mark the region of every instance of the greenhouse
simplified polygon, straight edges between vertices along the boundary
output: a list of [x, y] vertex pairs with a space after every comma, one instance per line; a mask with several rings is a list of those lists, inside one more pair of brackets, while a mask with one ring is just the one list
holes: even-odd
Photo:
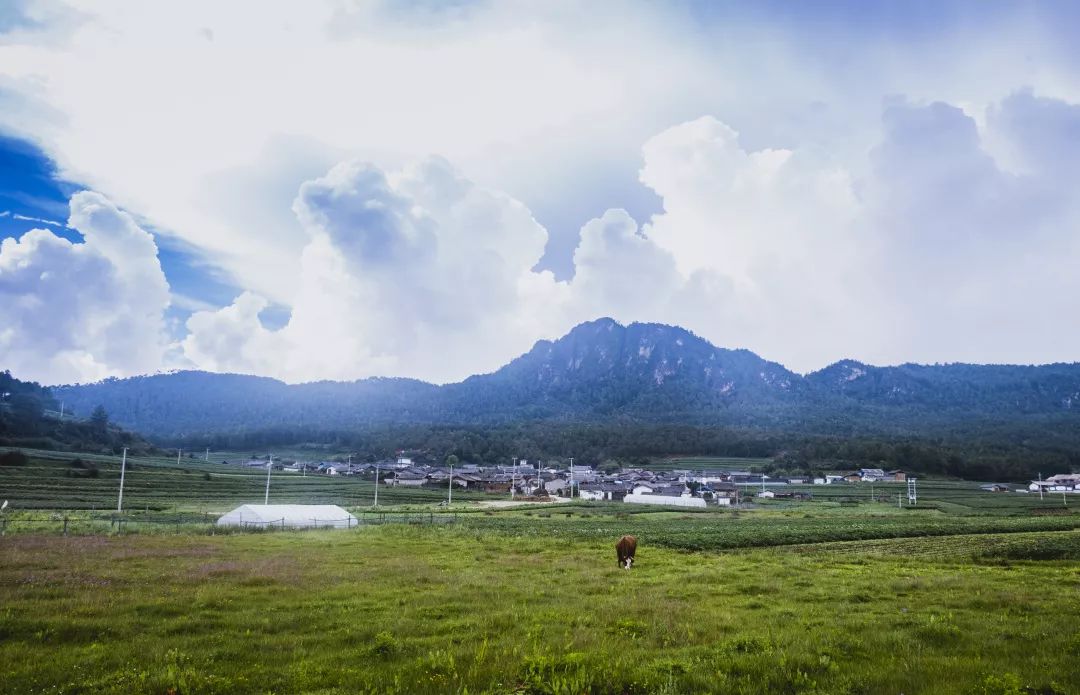
[[218, 519], [217, 525], [224, 526], [299, 528], [351, 528], [358, 525], [357, 518], [338, 505], [269, 505], [247, 504], [235, 508]]
[[624, 498], [624, 503], [631, 503], [661, 505], [677, 506], [682, 507], [706, 507], [706, 501], [700, 498], [677, 496], [669, 496], [646, 494], [627, 494]]

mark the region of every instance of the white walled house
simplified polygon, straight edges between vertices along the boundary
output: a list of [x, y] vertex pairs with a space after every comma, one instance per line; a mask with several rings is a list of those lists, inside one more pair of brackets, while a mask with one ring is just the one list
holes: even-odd
[[579, 485], [577, 495], [579, 499], [588, 500], [600, 501], [604, 500], [604, 493], [602, 490], [590, 489]]

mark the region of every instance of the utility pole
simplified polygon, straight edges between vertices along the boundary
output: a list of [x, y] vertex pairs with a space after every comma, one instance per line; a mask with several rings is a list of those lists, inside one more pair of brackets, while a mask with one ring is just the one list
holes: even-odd
[[178, 449], [177, 462], [178, 467], [180, 464], [182, 449]]
[[126, 456], [127, 448], [124, 448], [122, 454], [122, 465], [121, 472], [119, 493], [117, 510], [118, 512], [122, 511], [122, 504], [124, 480], [126, 467]]
[[268, 504], [268, 497], [269, 493], [270, 479], [272, 467], [272, 455], [273, 454], [269, 455], [269, 459], [267, 467], [267, 472], [266, 487], [264, 501], [264, 506]]
[[573, 498], [574, 496], [574, 458], [570, 456], [570, 497]]
[[377, 461], [376, 466], [375, 487], [374, 498], [374, 502], [373, 506], [377, 508], [378, 500], [379, 478], [379, 465]]
[[453, 466], [454, 465], [450, 464], [449, 482], [448, 493], [448, 505], [452, 503], [452, 496], [453, 474]]
[[204, 460], [208, 462], [208, 458], [209, 450], [210, 449], [206, 448], [205, 458]]
[[61, 403], [60, 418], [61, 423], [64, 415], [65, 404], [63, 400]]
[[513, 457], [512, 477], [511, 494], [511, 499], [513, 500], [515, 496], [516, 476], [517, 461], [518, 461], [517, 457]]
[[1041, 472], [1039, 472], [1038, 477], [1039, 482], [1038, 485], [1040, 496], [1040, 500], [1044, 500], [1043, 493], [1043, 487], [1041, 483], [1042, 483]]

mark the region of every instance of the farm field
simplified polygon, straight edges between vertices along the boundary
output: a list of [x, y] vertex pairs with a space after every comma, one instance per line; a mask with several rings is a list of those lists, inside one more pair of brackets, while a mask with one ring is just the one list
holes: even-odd
[[772, 463], [771, 459], [765, 458], [690, 456], [683, 457], [672, 457], [652, 460], [647, 468], [656, 471], [681, 470], [685, 469], [698, 471], [708, 469], [718, 469], [737, 470], [755, 472], [763, 469]]
[[[125, 508], [130, 510], [222, 513], [242, 503], [263, 503], [266, 479], [266, 468], [247, 468], [236, 465], [221, 465], [220, 460], [182, 459], [178, 466], [175, 458], [147, 458], [128, 458], [124, 492]], [[17, 509], [115, 510], [120, 474], [120, 457], [29, 450], [30, 463], [24, 466], [0, 467], [0, 491]], [[304, 475], [274, 471], [272, 475], [270, 501], [279, 503], [337, 504], [351, 507], [368, 506], [374, 502], [375, 482], [351, 476]], [[395, 488], [380, 486], [379, 504], [436, 503], [445, 498], [447, 491], [435, 488]], [[455, 495], [463, 500], [486, 498], [483, 494], [455, 490]], [[72, 466], [71, 461], [77, 457], [88, 463], [97, 471]]]
[[[210, 536], [190, 534], [76, 537], [17, 535], [0, 538], [0, 659], [5, 671], [0, 690], [13, 693], [413, 693], [418, 692], [525, 693], [1074, 693], [1080, 685], [1077, 593], [1080, 588], [1080, 531], [1046, 531], [958, 536], [688, 552], [642, 538], [636, 567], [627, 573], [615, 566], [611, 531], [552, 536], [550, 519], [515, 514], [514, 526], [469, 524], [415, 527], [395, 525], [340, 531], [281, 532]], [[576, 524], [583, 528], [602, 521], [589, 516]], [[658, 534], [665, 520], [652, 520]]]

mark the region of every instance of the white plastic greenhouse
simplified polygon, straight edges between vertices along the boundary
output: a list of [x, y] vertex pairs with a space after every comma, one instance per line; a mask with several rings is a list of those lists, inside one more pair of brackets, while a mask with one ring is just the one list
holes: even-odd
[[356, 517], [339, 506], [333, 505], [269, 505], [245, 504], [218, 518], [217, 525], [224, 526], [297, 528], [351, 528], [358, 525]]
[[706, 503], [704, 499], [691, 497], [682, 497], [641, 494], [627, 494], [624, 498], [624, 502], [629, 503], [665, 505], [684, 507], [705, 507]]

